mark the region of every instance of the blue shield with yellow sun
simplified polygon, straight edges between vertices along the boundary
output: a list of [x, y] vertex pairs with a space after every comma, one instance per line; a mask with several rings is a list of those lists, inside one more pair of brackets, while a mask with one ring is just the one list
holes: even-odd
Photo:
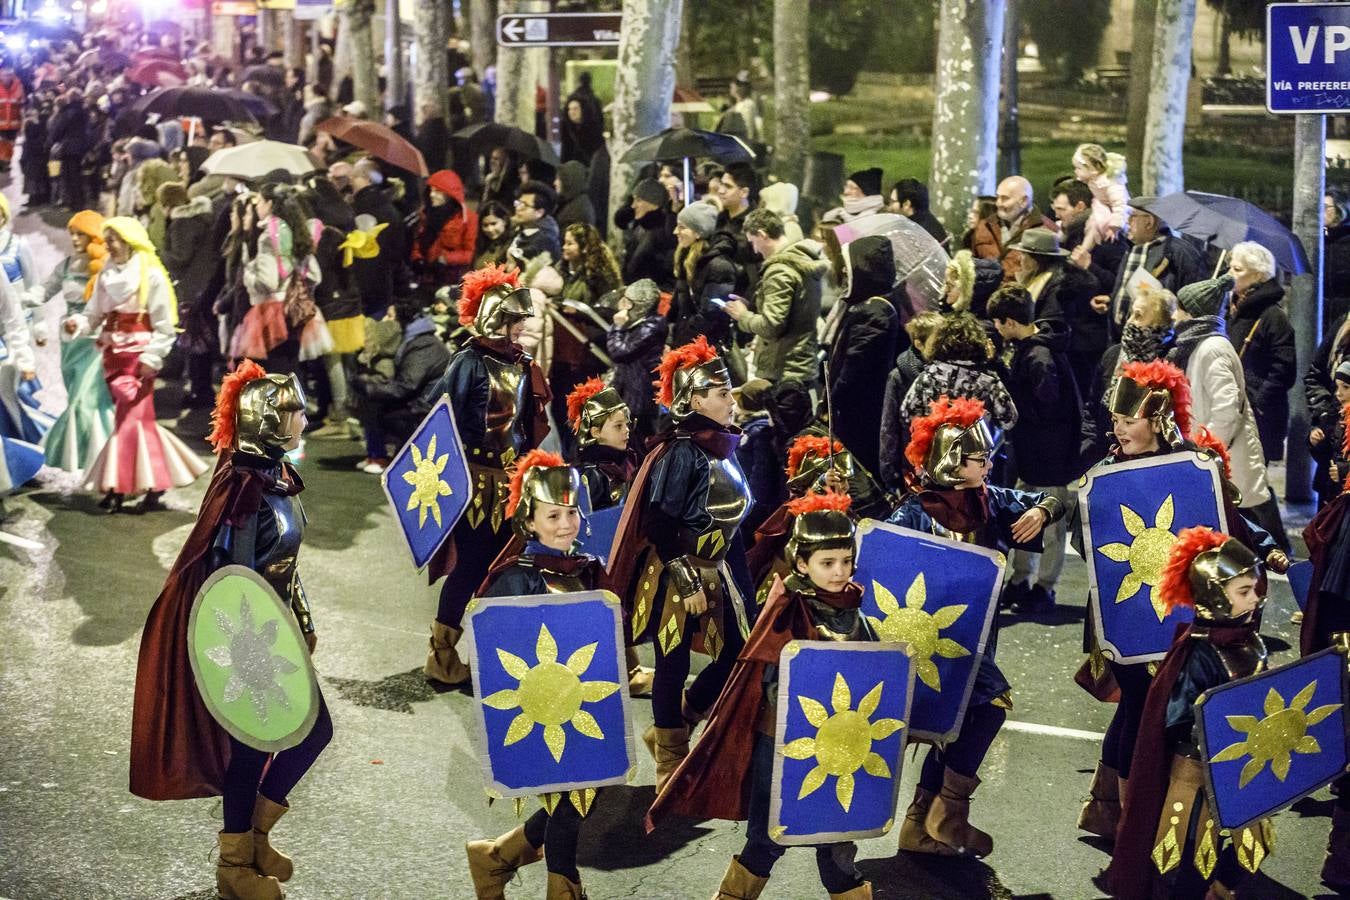
[[953, 740], [959, 732], [996, 611], [1006, 560], [1001, 552], [873, 520], [864, 520], [859, 527], [858, 569], [854, 579], [864, 587], [862, 609], [881, 641], [900, 641], [907, 646], [916, 678], [910, 725], [910, 736], [939, 741]]
[[768, 828], [771, 839], [782, 845], [831, 843], [881, 836], [892, 827], [896, 813], [902, 761], [913, 694], [914, 668], [903, 647], [894, 643], [811, 641], [792, 641], [780, 654], [778, 701]]
[[1171, 646], [1177, 626], [1193, 619], [1191, 610], [1182, 607], [1168, 614], [1159, 591], [1168, 554], [1180, 530], [1201, 525], [1227, 533], [1218, 466], [1208, 455], [1187, 451], [1094, 468], [1085, 475], [1079, 486], [1079, 507], [1090, 586], [1089, 599], [1097, 643], [1105, 655], [1125, 664], [1160, 660]]
[[489, 797], [513, 797], [560, 792], [624, 783], [632, 779], [636, 764], [622, 632], [622, 615], [618, 597], [604, 590], [581, 593], [480, 599], [473, 601], [464, 622], [477, 709], [479, 753]]
[[472, 498], [470, 476], [448, 398], [442, 396], [382, 474], [383, 487], [417, 568], [422, 569], [441, 547]]
[[1286, 807], [1346, 773], [1350, 758], [1347, 753], [1347, 704], [1349, 700], [1345, 651], [1334, 647], [1281, 667], [1209, 690], [1195, 702], [1210, 802], [1218, 827], [1235, 831]]

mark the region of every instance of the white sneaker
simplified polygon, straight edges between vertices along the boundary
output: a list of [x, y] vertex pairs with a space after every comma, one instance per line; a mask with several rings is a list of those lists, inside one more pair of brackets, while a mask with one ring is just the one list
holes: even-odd
[[373, 460], [363, 465], [361, 469], [364, 473], [376, 475], [383, 473], [388, 466], [388, 462], [373, 461]]

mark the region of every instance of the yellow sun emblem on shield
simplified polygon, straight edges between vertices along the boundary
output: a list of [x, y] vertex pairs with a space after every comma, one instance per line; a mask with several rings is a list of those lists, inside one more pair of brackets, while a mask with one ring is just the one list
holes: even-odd
[[1166, 609], [1158, 590], [1169, 552], [1176, 539], [1170, 530], [1174, 517], [1174, 498], [1170, 493], [1163, 502], [1155, 515], [1152, 527], [1146, 527], [1143, 518], [1135, 511], [1124, 504], [1120, 504], [1120, 512], [1125, 529], [1133, 539], [1130, 544], [1115, 542], [1099, 546], [1096, 550], [1112, 562], [1129, 563], [1130, 569], [1119, 586], [1114, 603], [1120, 603], [1132, 598], [1145, 586], [1150, 587], [1149, 598], [1159, 623], [1166, 617]]
[[906, 591], [904, 608], [900, 607], [894, 594], [874, 580], [873, 584], [877, 605], [885, 618], [867, 617], [882, 641], [905, 641], [916, 668], [916, 673], [922, 682], [934, 691], [941, 691], [939, 672], [931, 658], [935, 655], [945, 658], [956, 658], [969, 655], [970, 651], [955, 640], [941, 637], [941, 630], [952, 626], [966, 610], [968, 605], [961, 604], [942, 607], [930, 613], [925, 611], [926, 589], [924, 574], [920, 571]]
[[1248, 715], [1231, 715], [1226, 717], [1229, 725], [1236, 731], [1247, 734], [1246, 738], [1227, 747], [1211, 758], [1210, 763], [1226, 762], [1250, 755], [1240, 774], [1239, 788], [1243, 788], [1261, 772], [1266, 764], [1270, 764], [1272, 772], [1282, 783], [1290, 771], [1292, 753], [1315, 754], [1322, 752], [1316, 737], [1306, 734], [1308, 728], [1319, 723], [1338, 709], [1341, 704], [1328, 704], [1306, 713], [1304, 709], [1314, 695], [1318, 683], [1314, 680], [1299, 692], [1286, 708], [1282, 696], [1272, 687], [1264, 700], [1264, 719]]
[[855, 773], [860, 769], [875, 777], [890, 779], [892, 774], [885, 760], [872, 750], [872, 742], [889, 737], [904, 726], [902, 721], [890, 717], [870, 721], [881, 701], [884, 682], [877, 683], [860, 701], [856, 710], [851, 709], [851, 693], [843, 674], [837, 672], [831, 696], [832, 715], [820, 702], [800, 694], [797, 699], [808, 722], [817, 729], [815, 736], [799, 738], [784, 746], [782, 752], [785, 757], [796, 760], [815, 758], [817, 764], [806, 774], [799, 791], [798, 800], [805, 798], [821, 787], [829, 775], [836, 778], [835, 792], [837, 800], [844, 811], [849, 811], [855, 788]]
[[580, 707], [585, 703], [603, 700], [619, 690], [618, 682], [591, 681], [583, 682], [581, 678], [590, 666], [598, 643], [587, 644], [576, 650], [563, 664], [557, 661], [558, 650], [556, 642], [546, 625], [541, 625], [535, 649], [537, 663], [533, 668], [519, 657], [501, 648], [497, 648], [497, 655], [505, 671], [519, 682], [516, 688], [502, 690], [482, 699], [485, 706], [500, 710], [521, 710], [508, 727], [502, 746], [511, 746], [530, 735], [536, 724], [542, 726], [545, 743], [556, 762], [560, 762], [564, 752], [566, 736], [562, 725], [569, 724], [580, 734], [603, 741], [604, 735], [593, 715]]
[[402, 475], [404, 481], [414, 487], [404, 511], [418, 510], [418, 528], [424, 527], [429, 510], [438, 527], [443, 525], [439, 501], [439, 497], [452, 495], [451, 487], [440, 477], [448, 463], [449, 453], [436, 457], [436, 445], [437, 437], [433, 434], [427, 446], [425, 456], [415, 443], [410, 447], [414, 469]]

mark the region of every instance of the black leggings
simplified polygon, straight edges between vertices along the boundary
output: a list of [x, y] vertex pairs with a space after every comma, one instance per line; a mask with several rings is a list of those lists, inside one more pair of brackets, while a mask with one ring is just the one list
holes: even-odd
[[1103, 742], [1101, 760], [1103, 764], [1116, 770], [1121, 779], [1128, 779], [1144, 705], [1152, 679], [1146, 663], [1126, 664], [1110, 662], [1110, 667], [1120, 690], [1119, 701]]
[[989, 702], [968, 706], [958, 737], [944, 747], [932, 746], [922, 766], [918, 786], [936, 794], [942, 787], [945, 769], [949, 768], [960, 775], [967, 777], [974, 777], [1006, 718], [1006, 710]]
[[563, 876], [573, 883], [580, 883], [581, 879], [576, 862], [579, 833], [583, 818], [565, 795], [560, 799], [551, 815], [544, 809], [537, 810], [524, 824], [525, 839], [534, 848], [544, 847], [547, 871]]
[[709, 663], [686, 689], [685, 684], [691, 669], [691, 647], [699, 626], [699, 617], [688, 617], [681, 643], [668, 654], [662, 652], [659, 640], [654, 641], [655, 657], [655, 670], [652, 691], [653, 722], [657, 728], [673, 729], [683, 726], [682, 703], [686, 695], [691, 708], [706, 713], [714, 705], [744, 644], [734, 613], [728, 604], [723, 610], [724, 614], [719, 625], [723, 630], [724, 645], [717, 659]]
[[463, 616], [469, 602], [476, 595], [494, 560], [511, 538], [511, 526], [504, 521], [500, 532], [493, 532], [488, 512], [477, 528], [469, 527], [467, 519], [461, 519], [451, 538], [455, 543], [456, 563], [442, 584], [436, 620], [442, 624], [455, 629], [461, 628]]
[[230, 737], [231, 753], [225, 776], [223, 795], [224, 832], [234, 834], [250, 830], [256, 797], [259, 793], [276, 803], [284, 806], [289, 793], [312, 766], [333, 736], [333, 726], [326, 704], [320, 694], [318, 716], [311, 731], [299, 745], [274, 755], [248, 746]]

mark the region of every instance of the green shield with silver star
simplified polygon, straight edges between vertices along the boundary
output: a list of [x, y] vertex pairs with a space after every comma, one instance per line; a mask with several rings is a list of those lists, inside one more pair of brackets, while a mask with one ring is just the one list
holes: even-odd
[[298, 745], [313, 727], [319, 708], [318, 685], [306, 642], [294, 615], [262, 577], [248, 567], [233, 565], [218, 570], [205, 581], [194, 602], [188, 625], [189, 657], [197, 687], [209, 712], [226, 731], [245, 745], [267, 752], [277, 752]]

